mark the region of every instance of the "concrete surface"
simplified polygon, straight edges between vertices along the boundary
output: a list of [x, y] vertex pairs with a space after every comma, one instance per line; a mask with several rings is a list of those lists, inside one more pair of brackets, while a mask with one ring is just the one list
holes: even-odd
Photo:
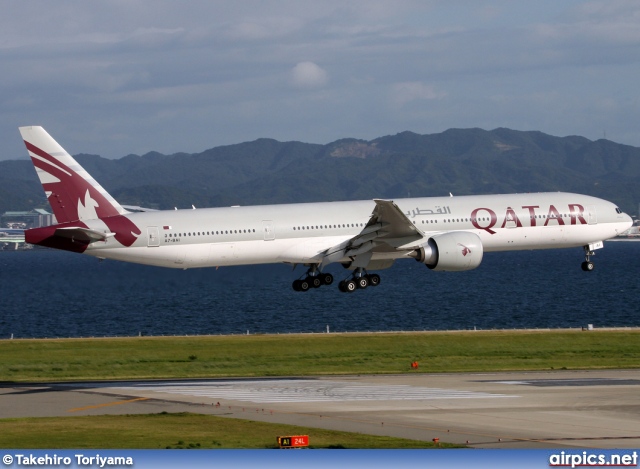
[[640, 370], [598, 370], [467, 374], [426, 374], [338, 376], [291, 378], [184, 380], [29, 384], [0, 384], [0, 418], [174, 412], [191, 412], [229, 417], [424, 440], [438, 438], [442, 442], [460, 443], [479, 448], [640, 448]]

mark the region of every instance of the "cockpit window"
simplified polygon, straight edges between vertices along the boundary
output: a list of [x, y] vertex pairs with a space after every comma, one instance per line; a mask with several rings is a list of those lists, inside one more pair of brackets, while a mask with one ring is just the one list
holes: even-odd
[[616, 209], [615, 209], [618, 214], [621, 214], [622, 212], [617, 206]]

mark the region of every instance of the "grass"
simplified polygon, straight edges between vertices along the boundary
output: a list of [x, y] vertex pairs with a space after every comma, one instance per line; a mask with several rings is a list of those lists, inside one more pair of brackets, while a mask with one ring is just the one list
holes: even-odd
[[[640, 330], [610, 331], [577, 331], [491, 331], [355, 334], [306, 334], [239, 336], [155, 337], [87, 339], [0, 340], [0, 382], [132, 379], [200, 378], [246, 376], [296, 376], [334, 374], [355, 374], [435, 372], [472, 372], [526, 370], [615, 368], [640, 368]], [[410, 363], [418, 360], [419, 370], [411, 370]]]
[[[275, 424], [187, 413], [162, 413], [145, 415], [112, 415], [54, 418], [34, 418], [0, 419], [0, 448], [41, 449], [87, 448], [96, 449], [251, 449], [277, 448], [277, 436], [309, 434], [311, 448], [384, 449], [433, 448], [434, 444], [430, 442], [318, 429], [279, 424]], [[442, 442], [439, 447], [457, 447]]]
[[[357, 334], [318, 334], [196, 337], [146, 337], [91, 339], [44, 339], [0, 341], [0, 381], [11, 382], [131, 379], [204, 378], [244, 376], [296, 376], [334, 374], [348, 374], [505, 371], [514, 370], [640, 368], [640, 330], [597, 331], [490, 331]], [[277, 435], [309, 434], [312, 448], [433, 448], [431, 442], [365, 435], [194, 414], [162, 414], [147, 415], [110, 415], [79, 417], [0, 419], [0, 448], [186, 448], [274, 448]], [[409, 367], [412, 361], [419, 361], [418, 371]]]

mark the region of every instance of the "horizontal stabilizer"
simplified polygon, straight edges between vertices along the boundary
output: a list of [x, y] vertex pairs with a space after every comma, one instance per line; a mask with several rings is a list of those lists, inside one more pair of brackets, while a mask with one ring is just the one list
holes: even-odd
[[89, 244], [100, 241], [105, 241], [110, 237], [115, 236], [116, 233], [108, 233], [81, 227], [66, 227], [62, 228], [57, 228], [54, 235], [58, 237], [67, 238], [77, 242]]

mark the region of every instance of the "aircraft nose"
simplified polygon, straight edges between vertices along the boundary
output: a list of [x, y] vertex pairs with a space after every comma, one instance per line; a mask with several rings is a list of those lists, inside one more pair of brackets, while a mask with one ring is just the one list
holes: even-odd
[[623, 217], [624, 229], [621, 231], [625, 231], [632, 227], [633, 225], [633, 220], [628, 214], [624, 213], [622, 213]]

